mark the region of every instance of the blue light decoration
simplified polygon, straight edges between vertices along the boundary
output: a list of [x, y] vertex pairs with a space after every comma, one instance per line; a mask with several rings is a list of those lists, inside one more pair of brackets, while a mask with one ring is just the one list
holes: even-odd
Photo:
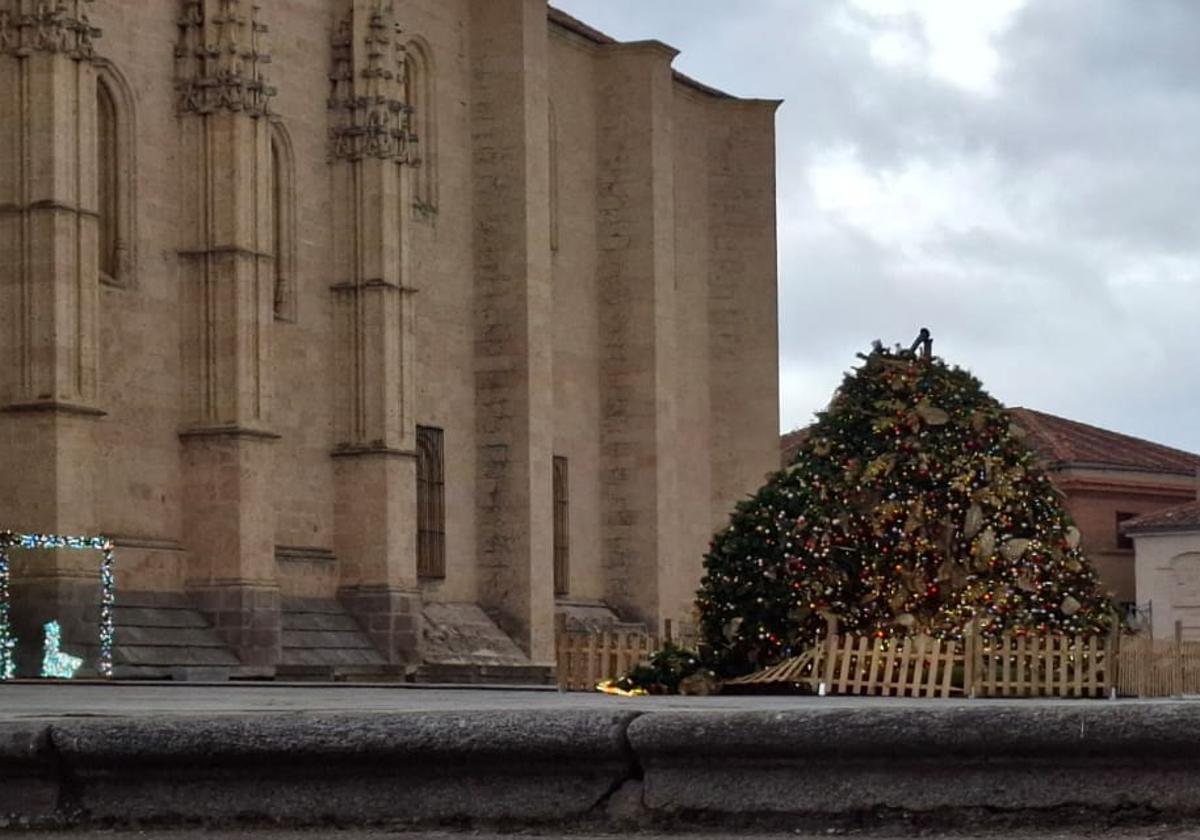
[[[31, 549], [48, 549], [96, 550], [101, 553], [102, 559], [100, 567], [101, 605], [99, 627], [99, 649], [97, 672], [106, 679], [112, 677], [112, 655], [114, 635], [113, 608], [115, 601], [114, 546], [111, 539], [102, 536], [84, 537], [40, 534], [19, 534], [9, 531], [0, 531], [0, 680], [11, 679], [15, 673], [15, 653], [16, 639], [12, 632], [10, 605], [10, 570], [7, 552], [8, 548]], [[50, 624], [46, 627], [48, 643]], [[58, 622], [51, 622], [56, 628]]]
[[61, 627], [57, 621], [50, 621], [44, 625], [44, 636], [43, 661], [41, 673], [42, 678], [72, 679], [83, 662], [82, 658], [70, 654], [61, 650]]

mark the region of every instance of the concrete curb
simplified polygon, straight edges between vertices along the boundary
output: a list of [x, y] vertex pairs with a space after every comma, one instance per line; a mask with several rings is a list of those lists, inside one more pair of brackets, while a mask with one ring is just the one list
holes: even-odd
[[445, 824], [651, 824], [663, 826], [703, 823], [791, 826], [918, 819], [939, 823], [1044, 821], [1048, 814], [1115, 820], [1132, 814], [1150, 818], [1200, 816], [1200, 705], [1091, 704], [1043, 706], [943, 706], [897, 708], [809, 708], [785, 711], [635, 711], [615, 703], [612, 710], [549, 710], [77, 720], [0, 724], [0, 812], [33, 824], [171, 825], [258, 822], [298, 825]]

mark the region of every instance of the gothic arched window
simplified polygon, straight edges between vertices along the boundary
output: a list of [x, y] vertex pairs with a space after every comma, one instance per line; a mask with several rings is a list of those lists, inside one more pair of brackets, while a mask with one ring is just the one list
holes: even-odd
[[269, 198], [271, 207], [270, 252], [274, 258], [274, 312], [276, 320], [295, 321], [296, 314], [294, 165], [290, 140], [282, 125], [276, 122], [271, 125], [270, 140], [270, 187]]
[[424, 39], [418, 37], [407, 41], [405, 58], [407, 101], [412, 110], [411, 119], [412, 133], [416, 136], [417, 165], [413, 183], [413, 203], [418, 212], [424, 216], [436, 212], [438, 203], [437, 168], [438, 164], [437, 145], [437, 129], [434, 69], [431, 50]]
[[134, 155], [133, 99], [127, 86], [111, 65], [101, 65], [96, 82], [96, 206], [98, 217], [97, 246], [97, 263], [100, 279], [108, 285], [129, 286], [133, 281], [135, 240]]

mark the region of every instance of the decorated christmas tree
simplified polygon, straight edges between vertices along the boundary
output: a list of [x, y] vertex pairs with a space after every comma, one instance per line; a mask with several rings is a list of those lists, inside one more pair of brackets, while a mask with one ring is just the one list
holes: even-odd
[[968, 373], [933, 357], [927, 331], [910, 349], [887, 349], [878, 344], [846, 378], [826, 409], [820, 412], [790, 466], [773, 476], [753, 497], [739, 504], [728, 527], [713, 538], [698, 599], [710, 664], [725, 677], [749, 672], [796, 654], [813, 644], [834, 616], [842, 632], [887, 637], [924, 633], [943, 638], [960, 637], [969, 625], [984, 636], [1010, 632], [1087, 634], [1107, 631], [1114, 618], [1112, 603], [1099, 591], [1097, 577], [1079, 548], [1079, 536], [1055, 490], [1003, 407]]

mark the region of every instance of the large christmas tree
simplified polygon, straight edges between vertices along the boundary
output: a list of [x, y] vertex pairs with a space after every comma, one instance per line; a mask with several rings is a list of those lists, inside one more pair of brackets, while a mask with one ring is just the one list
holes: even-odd
[[945, 638], [959, 636], [974, 618], [982, 635], [1009, 631], [1084, 633], [1106, 632], [1114, 616], [1111, 602], [1098, 591], [1097, 577], [1079, 548], [1079, 536], [1054, 489], [1004, 408], [968, 373], [932, 356], [928, 340], [924, 352], [876, 346], [850, 374], [812, 427], [789, 468], [775, 474], [755, 496], [739, 504], [728, 527], [714, 536], [698, 601], [711, 664], [725, 676], [748, 672], [800, 652], [815, 641], [833, 615], [844, 632], [885, 637], [922, 632]]

